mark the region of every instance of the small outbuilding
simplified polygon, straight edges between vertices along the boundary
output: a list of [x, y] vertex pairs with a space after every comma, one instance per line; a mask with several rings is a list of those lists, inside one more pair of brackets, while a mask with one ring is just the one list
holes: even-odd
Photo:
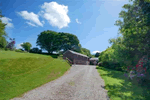
[[90, 64], [95, 65], [99, 64], [98, 63], [98, 60], [100, 59], [96, 58], [90, 58], [89, 61], [90, 59]]
[[68, 50], [63, 54], [63, 58], [66, 59], [67, 58], [72, 61], [73, 64], [88, 65], [89, 65], [89, 57], [80, 53], [74, 52], [76, 51]]

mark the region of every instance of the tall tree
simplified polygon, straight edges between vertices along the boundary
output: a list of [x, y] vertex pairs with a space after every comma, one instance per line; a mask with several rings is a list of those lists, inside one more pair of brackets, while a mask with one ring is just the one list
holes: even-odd
[[5, 48], [7, 44], [6, 37], [4, 36], [8, 36], [7, 35], [5, 31], [5, 28], [6, 24], [2, 23], [2, 19], [1, 21], [2, 15], [0, 10], [0, 48]]
[[58, 34], [57, 32], [48, 30], [48, 31], [41, 32], [39, 36], [38, 34], [38, 37], [37, 42], [36, 42], [38, 46], [39, 46], [43, 49], [47, 50], [49, 54], [50, 53], [53, 53], [53, 51], [59, 52], [60, 50], [64, 50], [63, 51], [75, 49], [77, 46], [78, 48], [79, 42], [78, 38], [74, 35], [73, 34], [60, 32]]
[[[119, 15], [121, 16], [118, 16], [124, 20], [117, 20], [116, 23], [117, 26], [120, 26], [119, 30], [121, 35], [121, 37], [119, 37], [116, 39], [112, 40], [113, 46], [114, 50], [115, 48], [115, 53], [118, 54], [118, 61], [120, 57], [121, 59], [122, 57], [122, 61], [130, 61], [130, 64], [135, 64], [133, 63], [137, 61], [138, 57], [139, 59], [142, 55], [146, 54], [150, 55], [150, 23], [149, 25], [150, 19], [150, 10], [149, 12], [150, 6], [150, 2], [147, 2], [150, 0], [134, 0], [133, 3], [134, 4], [126, 4], [122, 7], [125, 9], [121, 11]], [[122, 37], [122, 41], [121, 39]]]
[[92, 57], [91, 53], [89, 52], [91, 51], [85, 48], [81, 48], [81, 53], [88, 56], [88, 57]]
[[38, 46], [39, 46], [43, 49], [48, 51], [48, 53], [53, 53], [53, 51], [57, 51], [57, 50], [61, 49], [60, 44], [61, 43], [60, 40], [61, 40], [59, 34], [58, 33], [54, 31], [48, 30], [49, 31], [44, 31], [39, 34], [41, 35], [38, 35], [37, 42], [36, 41], [37, 45]]
[[100, 53], [98, 52], [96, 52], [95, 57], [99, 57]]
[[78, 36], [72, 35], [74, 34], [60, 32], [59, 34], [60, 36], [61, 45], [61, 49], [65, 50], [64, 51], [73, 49], [74, 48], [79, 47], [79, 41], [77, 37]]
[[78, 45], [72, 47], [72, 50], [77, 52], [80, 53], [81, 53], [82, 46], [80, 45], [82, 44], [78, 44]]
[[11, 39], [13, 38], [9, 38], [10, 42], [7, 42], [7, 44], [6, 48], [10, 49], [11, 50], [15, 50], [15, 38]]
[[20, 45], [27, 51], [29, 51], [30, 50], [32, 46], [29, 42], [26, 42]]

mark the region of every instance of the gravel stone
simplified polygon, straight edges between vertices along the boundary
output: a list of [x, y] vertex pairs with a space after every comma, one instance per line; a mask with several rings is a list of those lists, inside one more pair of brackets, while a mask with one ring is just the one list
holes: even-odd
[[109, 98], [107, 95], [107, 91], [102, 87], [104, 87], [104, 83], [103, 79], [99, 76], [99, 74], [96, 69], [96, 66], [88, 65], [73, 65], [67, 74], [65, 74], [61, 77], [55, 80], [45, 84], [24, 94], [23, 96], [18, 98], [18, 97], [11, 99], [14, 100], [109, 100]]

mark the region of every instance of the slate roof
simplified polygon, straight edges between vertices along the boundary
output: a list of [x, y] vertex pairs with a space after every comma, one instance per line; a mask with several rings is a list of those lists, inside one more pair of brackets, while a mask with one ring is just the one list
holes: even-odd
[[100, 60], [97, 58], [90, 58], [90, 60]]
[[[76, 51], [68, 50], [69, 51], [74, 54], [78, 55], [89, 58], [89, 57], [83, 54], [75, 52]], [[66, 53], [66, 52], [65, 51], [65, 53]]]

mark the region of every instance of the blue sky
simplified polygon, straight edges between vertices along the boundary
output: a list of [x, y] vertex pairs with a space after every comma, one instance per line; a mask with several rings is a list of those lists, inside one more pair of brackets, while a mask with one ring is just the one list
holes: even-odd
[[36, 43], [37, 35], [41, 32], [47, 30], [51, 30], [59, 32], [65, 32], [75, 34], [78, 38], [82, 46], [83, 47], [89, 49], [92, 53], [96, 51], [101, 51], [105, 50], [108, 46], [112, 46], [108, 43], [108, 39], [116, 37], [118, 32], [118, 27], [114, 25], [116, 20], [119, 19], [119, 13], [122, 9], [123, 5], [128, 3], [128, 0], [52, 0], [1, 0], [0, 3], [0, 9], [1, 9], [4, 16], [1, 20], [5, 23], [7, 23], [6, 30], [6, 31], [11, 38], [15, 38], [16, 42], [16, 47], [20, 49], [20, 44], [24, 42], [30, 42], [32, 45], [32, 47], [36, 47]]

